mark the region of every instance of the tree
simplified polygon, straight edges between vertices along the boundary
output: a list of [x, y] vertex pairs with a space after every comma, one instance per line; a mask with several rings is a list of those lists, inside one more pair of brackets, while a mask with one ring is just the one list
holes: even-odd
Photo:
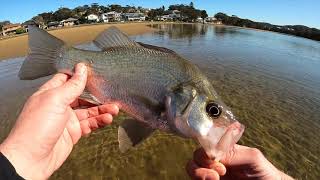
[[148, 12], [148, 16], [150, 20], [156, 20], [157, 17], [160, 16], [164, 15], [164, 11], [162, 7], [161, 8], [153, 9]]
[[189, 6], [193, 8], [194, 8], [194, 3], [192, 2], [190, 2]]
[[5, 21], [0, 22], [0, 30], [2, 30], [2, 27], [5, 25], [11, 24], [10, 21], [7, 20]]
[[45, 24], [44, 21], [43, 17], [38, 15], [38, 16], [33, 17], [32, 19], [34, 22], [35, 23], [38, 25], [44, 26], [43, 25]]
[[113, 5], [109, 5], [109, 9], [112, 11], [115, 11], [120, 13], [120, 11], [121, 13], [123, 9], [121, 5], [115, 4], [111, 4]]
[[48, 22], [56, 21], [55, 20], [55, 18], [53, 12], [45, 12], [37, 15], [40, 16], [44, 19], [43, 20], [44, 24], [48, 24]]
[[91, 13], [95, 14], [99, 14], [100, 10], [100, 7], [98, 3], [92, 3], [90, 9]]
[[54, 15], [55, 20], [60, 21], [65, 20], [63, 19], [67, 19], [71, 17], [72, 17], [72, 11], [68, 8], [61, 7], [63, 8], [59, 8], [56, 12], [53, 13]]
[[207, 10], [202, 10], [201, 13], [201, 17], [203, 20], [203, 24], [205, 22], [205, 18], [209, 17], [208, 16], [207, 12], [205, 11]]

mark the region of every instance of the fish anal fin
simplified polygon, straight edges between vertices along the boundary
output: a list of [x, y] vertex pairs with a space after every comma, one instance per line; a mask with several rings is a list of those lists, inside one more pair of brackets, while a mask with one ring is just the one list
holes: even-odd
[[102, 103], [93, 95], [87, 90], [85, 89], [82, 94], [81, 94], [79, 98], [90, 103], [96, 105], [100, 105], [104, 103]]
[[94, 44], [103, 50], [113, 47], [125, 46], [130, 47], [135, 46], [140, 47], [140, 45], [132, 40], [125, 34], [119, 30], [119, 29], [114, 26], [112, 26], [101, 33], [99, 34], [93, 42], [94, 42]]
[[122, 153], [126, 152], [126, 151], [135, 146], [144, 140], [151, 135], [154, 130], [143, 123], [131, 118], [126, 118], [121, 124], [118, 129], [118, 136], [119, 148]]

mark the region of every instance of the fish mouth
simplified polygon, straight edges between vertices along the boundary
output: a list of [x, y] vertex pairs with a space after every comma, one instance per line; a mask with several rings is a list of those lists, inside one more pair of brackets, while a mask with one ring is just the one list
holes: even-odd
[[234, 146], [239, 140], [243, 133], [245, 128], [244, 125], [240, 124], [240, 123], [236, 121], [226, 127], [224, 127], [213, 125], [209, 131], [206, 136], [198, 136], [197, 138], [199, 142], [204, 149], [206, 153], [210, 158], [215, 160], [218, 161], [225, 157], [225, 155], [231, 151]]

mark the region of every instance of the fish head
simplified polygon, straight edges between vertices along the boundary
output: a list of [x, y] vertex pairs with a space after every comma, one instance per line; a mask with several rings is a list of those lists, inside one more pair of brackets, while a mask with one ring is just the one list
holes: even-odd
[[231, 150], [234, 145], [240, 138], [244, 130], [244, 126], [238, 122], [229, 108], [219, 99], [214, 90], [209, 93], [206, 91], [197, 91], [197, 88], [190, 87], [178, 92], [181, 94], [175, 94], [174, 102], [178, 108], [175, 108], [176, 112], [176, 116], [174, 118], [174, 127], [184, 136], [193, 138], [197, 140], [205, 150], [208, 156], [219, 161], [225, 154]]

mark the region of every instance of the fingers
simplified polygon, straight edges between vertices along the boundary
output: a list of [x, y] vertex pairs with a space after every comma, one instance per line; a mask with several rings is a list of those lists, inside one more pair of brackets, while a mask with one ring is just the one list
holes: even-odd
[[212, 168], [213, 163], [214, 165], [214, 160], [210, 159], [205, 152], [203, 148], [201, 148], [197, 149], [194, 153], [194, 160], [199, 166], [207, 168]]
[[112, 115], [107, 113], [108, 114], [103, 114], [95, 117], [80, 121], [80, 126], [82, 133], [82, 135], [86, 135], [90, 133], [94, 130], [98, 128], [103, 127], [106, 125], [107, 125], [111, 124], [113, 119]]
[[85, 87], [87, 79], [87, 69], [85, 65], [81, 63], [78, 63], [75, 68], [75, 72], [73, 76], [64, 84], [56, 89], [59, 93], [60, 91], [60, 96], [59, 96], [62, 102], [63, 102], [67, 105], [71, 104], [75, 99], [81, 95]]
[[198, 148], [194, 153], [194, 162], [201, 167], [212, 169], [213, 169], [221, 176], [222, 176], [226, 174], [226, 167], [221, 163], [217, 161], [215, 161], [209, 158], [203, 148]]
[[257, 149], [235, 144], [235, 145], [232, 150], [226, 157], [221, 160], [222, 163], [228, 166], [235, 166], [247, 164], [253, 164], [257, 162], [265, 160], [264, 156], [263, 155], [260, 150]]
[[211, 169], [203, 168], [199, 166], [192, 160], [190, 161], [189, 161], [186, 167], [187, 172], [192, 179], [200, 180], [219, 180], [219, 174], [215, 171]]
[[86, 109], [79, 109], [75, 110], [75, 112], [77, 116], [80, 121], [86, 119], [100, 115], [106, 113], [108, 113], [112, 115], [117, 115], [119, 111], [119, 107], [114, 104], [104, 104], [99, 106], [93, 107]]

